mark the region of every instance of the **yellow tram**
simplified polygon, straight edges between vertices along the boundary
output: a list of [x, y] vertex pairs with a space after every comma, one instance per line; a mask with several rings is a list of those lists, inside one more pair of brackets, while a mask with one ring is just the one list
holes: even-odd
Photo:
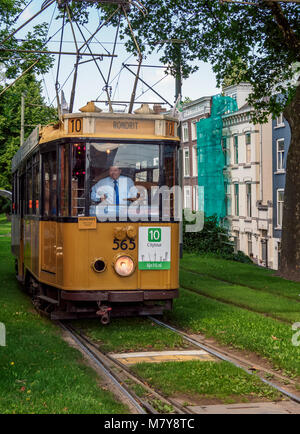
[[104, 113], [90, 102], [77, 113], [65, 114], [58, 124], [35, 129], [14, 157], [12, 164], [13, 179], [12, 220], [12, 251], [16, 258], [16, 272], [18, 280], [24, 284], [36, 307], [54, 319], [68, 319], [99, 316], [103, 324], [109, 323], [110, 316], [160, 314], [165, 310], [172, 308], [172, 300], [178, 296], [179, 240], [179, 220], [175, 214], [174, 187], [178, 185], [178, 162], [179, 139], [177, 135], [177, 119], [165, 114], [156, 114], [146, 104], [132, 114], [120, 113]]

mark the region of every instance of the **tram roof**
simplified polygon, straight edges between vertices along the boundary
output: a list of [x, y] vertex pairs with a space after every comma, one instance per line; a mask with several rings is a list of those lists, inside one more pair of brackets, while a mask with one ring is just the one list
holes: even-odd
[[177, 133], [177, 129], [179, 122], [177, 118], [167, 114], [156, 114], [148, 108], [142, 107], [131, 114], [127, 113], [103, 112], [88, 103], [86, 107], [81, 108], [79, 113], [73, 113], [63, 114], [61, 121], [56, 124], [50, 124], [44, 127], [38, 126], [34, 129], [23, 145], [19, 149], [12, 160], [12, 171], [14, 172], [23, 160], [37, 148], [40, 143], [45, 143], [64, 138], [66, 139], [80, 137], [108, 139], [125, 139], [123, 138], [138, 140], [173, 140], [180, 141]]

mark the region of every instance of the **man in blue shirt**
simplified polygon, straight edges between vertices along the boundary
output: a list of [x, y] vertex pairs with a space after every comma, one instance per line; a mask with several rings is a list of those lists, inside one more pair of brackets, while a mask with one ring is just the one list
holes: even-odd
[[91, 194], [91, 201], [101, 204], [100, 208], [97, 204], [96, 210], [92, 209], [90, 213], [105, 217], [119, 215], [126, 213], [128, 204], [138, 199], [139, 195], [137, 188], [134, 186], [134, 182], [129, 177], [121, 175], [121, 169], [117, 166], [110, 166], [109, 171], [109, 176], [99, 181], [92, 187]]

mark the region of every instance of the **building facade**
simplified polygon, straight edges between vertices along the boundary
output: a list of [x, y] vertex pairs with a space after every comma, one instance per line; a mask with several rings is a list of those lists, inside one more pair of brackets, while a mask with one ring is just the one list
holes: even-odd
[[234, 242], [235, 250], [239, 250], [248, 255], [259, 265], [273, 268], [274, 259], [273, 254], [272, 196], [272, 136], [271, 119], [265, 124], [254, 125], [251, 121], [251, 108], [246, 101], [247, 97], [251, 91], [251, 85], [242, 83], [235, 86], [231, 86], [224, 90], [225, 95], [237, 99], [238, 111], [223, 116], [223, 149], [226, 154], [225, 167], [227, 182], [226, 188], [227, 216], [227, 226]]
[[[248, 255], [258, 265], [278, 270], [280, 260], [281, 234], [285, 181], [286, 159], [290, 142], [291, 134], [289, 125], [282, 115], [272, 120], [270, 116], [266, 124], [253, 124], [251, 117], [252, 108], [247, 104], [247, 99], [252, 87], [246, 83], [242, 83], [224, 88], [224, 95], [233, 98], [237, 103], [238, 110], [230, 113], [225, 113], [222, 117], [223, 125], [221, 146], [224, 154], [224, 198], [226, 209], [226, 216], [222, 222], [228, 229], [236, 251], [241, 251]], [[203, 209], [199, 203], [198, 166], [199, 162], [197, 158], [197, 123], [200, 119], [209, 117], [211, 112], [212, 97], [203, 97], [184, 105], [181, 120], [182, 135], [181, 142], [183, 165], [183, 207], [195, 210]]]
[[181, 146], [182, 150], [183, 190], [183, 208], [187, 208], [195, 211], [199, 210], [198, 174], [197, 149], [197, 130], [196, 123], [201, 119], [209, 116], [211, 108], [211, 97], [202, 97], [183, 106], [183, 110], [181, 114]]
[[274, 268], [278, 270], [280, 263], [281, 239], [284, 195], [286, 172], [286, 162], [291, 136], [290, 128], [288, 123], [282, 114], [272, 121], [272, 137], [273, 153], [272, 157], [273, 171], [273, 226], [274, 248]]

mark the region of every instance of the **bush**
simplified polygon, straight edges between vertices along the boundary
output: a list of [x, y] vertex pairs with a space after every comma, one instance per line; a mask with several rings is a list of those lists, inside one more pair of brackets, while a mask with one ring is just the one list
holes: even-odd
[[11, 213], [11, 201], [8, 199], [4, 197], [0, 196], [0, 213], [9, 214]]
[[233, 260], [246, 263], [252, 263], [251, 259], [241, 251], [234, 253], [234, 248], [232, 243], [229, 238], [227, 229], [221, 226], [216, 215], [204, 217], [204, 226], [202, 231], [198, 232], [186, 232], [185, 229], [186, 224], [191, 224], [191, 222], [187, 222], [183, 216], [183, 250], [190, 253], [203, 254], [214, 254], [225, 259]]

